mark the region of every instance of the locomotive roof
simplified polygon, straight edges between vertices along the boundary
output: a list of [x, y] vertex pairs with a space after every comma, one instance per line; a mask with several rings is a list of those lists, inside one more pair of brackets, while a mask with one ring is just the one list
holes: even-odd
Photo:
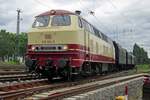
[[37, 16], [38, 17], [39, 16], [43, 16], [56, 15], [77, 15], [75, 13], [65, 10], [52, 10], [45, 12]]

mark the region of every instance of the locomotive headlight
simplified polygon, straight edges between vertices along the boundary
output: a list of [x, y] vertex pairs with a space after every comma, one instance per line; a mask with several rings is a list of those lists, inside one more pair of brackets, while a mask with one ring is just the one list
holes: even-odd
[[66, 45], [64, 45], [63, 48], [63, 50], [68, 50], [68, 46]]
[[31, 49], [33, 51], [37, 48], [34, 46], [32, 46]]

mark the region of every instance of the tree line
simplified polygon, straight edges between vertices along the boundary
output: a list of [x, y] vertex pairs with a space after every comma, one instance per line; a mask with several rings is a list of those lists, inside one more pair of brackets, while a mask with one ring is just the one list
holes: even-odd
[[[16, 60], [17, 56], [18, 57], [24, 58], [26, 50], [27, 42], [27, 34], [25, 33], [20, 33], [18, 36], [14, 33], [7, 32], [6, 30], [0, 30], [0, 60], [3, 61], [7, 60], [8, 61], [12, 60]], [[18, 43], [18, 47], [17, 49], [17, 45]]]
[[148, 57], [148, 53], [144, 50], [145, 49], [141, 47], [137, 44], [134, 44], [133, 50], [133, 54], [135, 57], [135, 63], [138, 64], [149, 64], [150, 63], [150, 59]]

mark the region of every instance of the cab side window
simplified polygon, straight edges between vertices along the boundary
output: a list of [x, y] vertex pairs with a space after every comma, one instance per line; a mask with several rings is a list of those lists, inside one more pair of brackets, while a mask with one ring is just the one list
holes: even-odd
[[78, 24], [81, 29], [83, 27], [81, 19], [78, 17]]

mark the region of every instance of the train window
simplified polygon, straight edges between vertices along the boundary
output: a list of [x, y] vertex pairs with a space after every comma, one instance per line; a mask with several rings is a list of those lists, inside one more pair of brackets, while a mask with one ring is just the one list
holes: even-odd
[[37, 16], [32, 26], [33, 27], [43, 27], [48, 26], [49, 22], [49, 18], [50, 20], [49, 16], [39, 16], [38, 18]]
[[82, 20], [83, 26], [87, 32], [88, 31], [91, 32], [90, 25], [88, 24], [89, 23], [84, 20]]
[[82, 22], [80, 18], [78, 18], [78, 24], [81, 29], [82, 27]]
[[107, 38], [108, 37], [103, 34], [100, 35], [102, 35], [102, 39], [107, 42], [108, 42]]
[[90, 23], [85, 22], [87, 23], [87, 28], [89, 32], [91, 32], [91, 28], [89, 24]]
[[101, 33], [102, 34], [99, 30], [99, 33], [98, 33], [100, 37], [101, 39], [102, 37]]
[[111, 39], [107, 37], [107, 41], [111, 44], [113, 44]]
[[89, 31], [93, 34], [94, 34], [93, 26], [89, 24], [88, 23], [89, 27]]
[[54, 26], [67, 26], [71, 24], [71, 20], [70, 16], [66, 15], [56, 15], [58, 16], [54, 16], [52, 19], [52, 21], [51, 25]]
[[100, 39], [101, 37], [98, 30], [95, 28], [93, 28], [95, 35], [99, 37]]
[[86, 21], [82, 20], [85, 30], [89, 31], [89, 29], [88, 25]]

